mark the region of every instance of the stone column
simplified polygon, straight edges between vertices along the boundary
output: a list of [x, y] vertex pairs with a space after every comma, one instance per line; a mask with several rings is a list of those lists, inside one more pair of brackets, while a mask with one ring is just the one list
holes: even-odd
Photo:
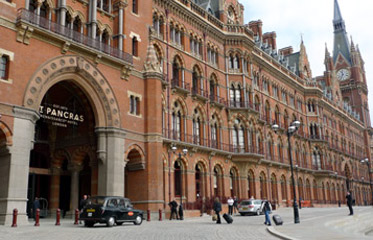
[[75, 209], [79, 208], [79, 173], [82, 169], [82, 167], [81, 165], [73, 164], [68, 167], [68, 168], [71, 173], [71, 186], [70, 205], [71, 206], [70, 210], [73, 214], [75, 210]]
[[91, 3], [91, 20], [90, 25], [91, 23], [91, 36], [94, 40], [96, 38], [97, 24], [97, 0], [92, 0]]
[[123, 14], [125, 5], [120, 2], [119, 5], [119, 17], [118, 19], [119, 23], [118, 40], [118, 46], [119, 50], [123, 51]]
[[33, 110], [17, 106], [13, 108], [14, 119], [13, 126], [13, 145], [8, 148], [3, 148], [9, 151], [3, 151], [0, 155], [1, 164], [0, 169], [0, 178], [1, 182], [0, 189], [0, 224], [10, 225], [12, 220], [12, 213], [14, 208], [18, 208], [18, 225], [26, 224], [28, 223], [26, 214], [27, 194], [29, 171], [29, 160], [30, 152], [33, 147], [35, 123], [39, 118], [38, 113]]
[[60, 5], [60, 21], [59, 23], [63, 26], [65, 26], [66, 18], [66, 14], [67, 10], [66, 5], [66, 0], [61, 0]]
[[125, 131], [122, 129], [111, 127], [100, 127], [95, 130], [98, 137], [97, 152], [98, 156], [98, 195], [105, 195], [124, 196], [124, 168], [125, 164], [124, 159], [124, 141]]
[[51, 211], [52, 214], [54, 214], [57, 208], [58, 210], [59, 206], [60, 188], [60, 180], [61, 168], [59, 167], [53, 167], [52, 170], [51, 182], [50, 189], [50, 198], [49, 207]]

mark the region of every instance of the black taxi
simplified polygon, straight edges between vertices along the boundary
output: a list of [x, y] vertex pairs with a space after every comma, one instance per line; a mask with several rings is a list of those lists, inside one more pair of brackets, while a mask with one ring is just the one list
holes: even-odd
[[87, 205], [83, 208], [79, 219], [84, 221], [84, 225], [88, 227], [92, 227], [96, 223], [106, 223], [108, 227], [112, 227], [114, 224], [121, 225], [125, 222], [132, 222], [136, 225], [139, 225], [143, 222], [144, 212], [141, 210], [134, 209], [133, 206], [128, 198], [111, 196], [96, 196], [88, 199], [87, 201]]

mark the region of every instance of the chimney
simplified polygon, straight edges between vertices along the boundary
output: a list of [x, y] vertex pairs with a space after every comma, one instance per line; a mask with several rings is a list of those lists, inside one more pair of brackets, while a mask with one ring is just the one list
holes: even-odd
[[258, 21], [253, 21], [249, 22], [249, 28], [254, 32], [254, 36], [259, 36], [259, 39], [262, 39], [262, 21], [260, 20], [256, 20]]
[[272, 46], [272, 49], [275, 50], [277, 49], [276, 38], [276, 32], [267, 32], [269, 33], [264, 33], [263, 36], [263, 42], [268, 44], [268, 45]]
[[287, 47], [286, 47], [279, 50], [279, 53], [284, 56], [287, 56], [293, 53], [293, 47], [291, 46]]

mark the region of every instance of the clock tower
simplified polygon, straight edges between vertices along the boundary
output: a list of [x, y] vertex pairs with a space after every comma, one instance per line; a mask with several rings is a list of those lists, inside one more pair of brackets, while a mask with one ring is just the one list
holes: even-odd
[[338, 2], [338, 0], [334, 0], [334, 20], [333, 18], [334, 35], [333, 64], [333, 81], [339, 82], [340, 90], [342, 96], [343, 106], [348, 109], [351, 109], [352, 114], [359, 118], [366, 126], [370, 126], [370, 120], [368, 104], [368, 92], [364, 67], [364, 62], [362, 59], [359, 48], [352, 41], [350, 42], [347, 35], [345, 23], [342, 16]]

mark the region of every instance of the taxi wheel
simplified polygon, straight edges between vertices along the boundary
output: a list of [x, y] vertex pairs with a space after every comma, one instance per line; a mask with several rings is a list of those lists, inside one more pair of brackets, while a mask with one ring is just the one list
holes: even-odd
[[86, 227], [93, 227], [94, 223], [95, 222], [89, 221], [85, 221], [84, 224]]
[[260, 210], [257, 210], [256, 213], [259, 217], [260, 214]]
[[114, 217], [110, 217], [107, 221], [107, 227], [112, 227], [113, 226], [115, 222], [115, 218]]
[[135, 220], [134, 223], [136, 225], [141, 225], [141, 224], [143, 220], [142, 221], [142, 216], [140, 215], [138, 215]]

